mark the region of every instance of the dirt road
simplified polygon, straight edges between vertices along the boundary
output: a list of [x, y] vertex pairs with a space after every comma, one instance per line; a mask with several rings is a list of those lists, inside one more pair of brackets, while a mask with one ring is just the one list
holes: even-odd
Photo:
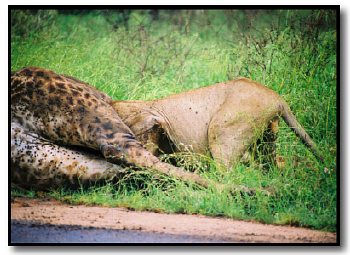
[[120, 208], [89, 207], [82, 205], [75, 206], [65, 204], [52, 200], [29, 199], [17, 198], [11, 202], [11, 239], [13, 243], [22, 242], [106, 242], [125, 243], [134, 242], [141, 243], [145, 242], [150, 243], [170, 242], [183, 243], [188, 242], [192, 243], [211, 242], [218, 243], [223, 242], [238, 243], [245, 242], [288, 243], [336, 243], [336, 234], [294, 227], [270, 225], [220, 218], [193, 215], [171, 214], [162, 214], [150, 212], [138, 212]]

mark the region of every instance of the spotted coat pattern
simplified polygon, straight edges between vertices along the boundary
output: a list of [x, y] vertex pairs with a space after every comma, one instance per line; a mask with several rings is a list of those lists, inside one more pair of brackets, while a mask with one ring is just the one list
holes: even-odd
[[[148, 151], [142, 145], [135, 137], [129, 127], [125, 125], [111, 105], [111, 98], [88, 84], [71, 77], [57, 74], [52, 71], [35, 67], [28, 67], [11, 74], [11, 169], [12, 181], [24, 186], [45, 186], [60, 185], [65, 182], [72, 183], [83, 181], [89, 181], [106, 180], [119, 175], [123, 170], [119, 165], [133, 165], [150, 168], [156, 171], [185, 180], [193, 181], [204, 186], [208, 185], [207, 181], [196, 175], [162, 162]], [[103, 157], [98, 157], [99, 152]]]

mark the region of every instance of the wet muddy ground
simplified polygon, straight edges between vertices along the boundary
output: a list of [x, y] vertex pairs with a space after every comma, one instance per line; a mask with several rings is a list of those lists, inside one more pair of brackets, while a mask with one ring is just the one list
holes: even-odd
[[53, 200], [15, 198], [11, 203], [11, 240], [12, 244], [30, 243], [126, 243], [241, 243], [336, 243], [336, 233], [318, 231], [302, 228], [262, 224], [254, 222], [239, 221], [225, 218], [178, 214], [163, 214], [151, 212], [141, 212], [133, 211], [123, 208], [108, 208], [95, 206], [75, 205], [66, 204]]

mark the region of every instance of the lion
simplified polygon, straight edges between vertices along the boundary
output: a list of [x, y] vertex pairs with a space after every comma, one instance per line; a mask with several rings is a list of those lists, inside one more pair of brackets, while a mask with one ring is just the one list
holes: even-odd
[[141, 143], [148, 145], [148, 149], [155, 155], [185, 151], [189, 151], [201, 154], [210, 154], [214, 160], [225, 165], [228, 169], [232, 169], [237, 163], [248, 161], [249, 151], [256, 143], [260, 143], [260, 151], [274, 163], [276, 163], [275, 142], [278, 130], [279, 118], [282, 117], [287, 124], [311, 151], [322, 163], [323, 159], [315, 144], [305, 130], [297, 120], [287, 103], [274, 91], [258, 83], [246, 78], [238, 78], [238, 79], [180, 93], [156, 100], [144, 101], [112, 101], [111, 104], [122, 120], [133, 132]]

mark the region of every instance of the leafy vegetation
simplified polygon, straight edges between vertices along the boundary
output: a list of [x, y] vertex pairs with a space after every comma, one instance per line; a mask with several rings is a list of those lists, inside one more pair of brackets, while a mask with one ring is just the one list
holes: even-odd
[[[257, 195], [230, 194], [212, 189], [205, 190], [164, 176], [156, 176], [145, 170], [130, 169], [124, 179], [117, 183], [74, 190], [67, 189], [53, 190], [44, 194], [71, 203], [79, 203], [109, 206], [123, 206], [138, 210], [215, 215], [279, 224], [287, 224], [336, 231], [336, 205], [337, 201], [336, 170], [336, 130], [337, 126], [336, 111], [336, 16], [333, 10], [154, 10], [69, 10], [11, 10], [11, 70], [16, 70], [24, 66], [38, 66], [76, 77], [93, 85], [116, 99], [153, 99], [242, 76], [250, 78], [268, 86], [284, 97], [301, 123], [319, 146], [325, 159], [324, 165], [317, 161], [285, 124], [281, 124], [277, 146], [277, 152], [281, 159], [280, 167], [271, 166], [268, 171], [261, 171], [258, 161], [247, 165], [242, 164], [233, 169], [223, 169], [206, 157], [185, 153], [181, 155], [165, 155], [164, 160], [177, 156], [179, 164], [197, 172], [206, 178], [229, 184], [245, 185], [257, 189]], [[12, 196], [36, 196], [44, 193], [12, 188]], [[273, 190], [270, 196], [264, 193], [263, 189]]]

